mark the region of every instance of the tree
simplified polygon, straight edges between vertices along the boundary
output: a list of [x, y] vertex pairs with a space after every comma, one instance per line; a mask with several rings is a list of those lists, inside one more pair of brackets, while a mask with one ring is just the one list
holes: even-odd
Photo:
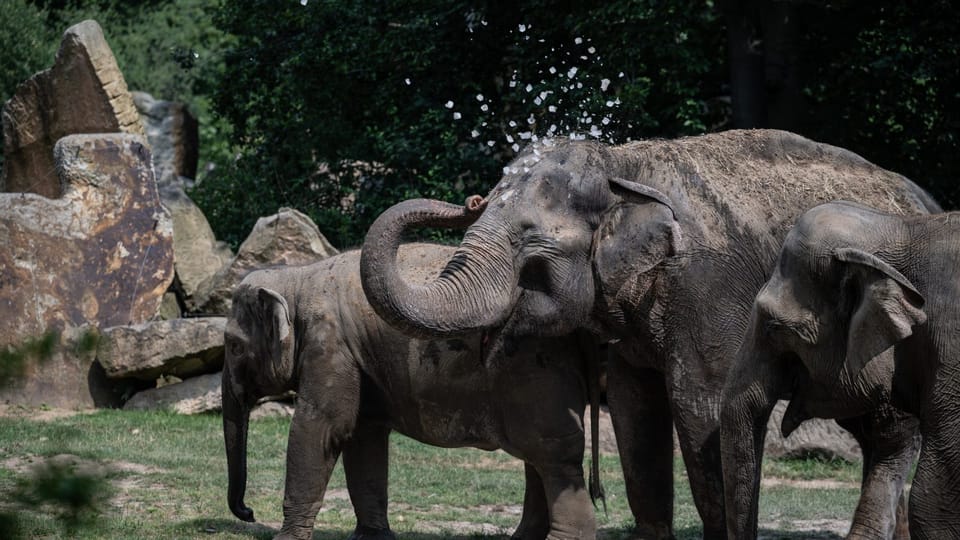
[[216, 23], [237, 40], [225, 57], [226, 68], [216, 87], [215, 108], [231, 123], [241, 155], [233, 166], [201, 184], [193, 196], [210, 217], [220, 236], [235, 241], [242, 239], [257, 217], [291, 205], [309, 213], [336, 245], [343, 247], [360, 242], [367, 226], [381, 210], [402, 198], [424, 196], [456, 201], [471, 193], [486, 191], [521, 145], [545, 136], [566, 136], [571, 132], [605, 141], [702, 132], [718, 117], [719, 80], [710, 72], [721, 43], [714, 33], [715, 15], [708, 5], [693, 10], [684, 2], [625, 1], [611, 2], [527, 1], [518, 5], [479, 1], [318, 1], [278, 3], [266, 0], [239, 0], [221, 4]]

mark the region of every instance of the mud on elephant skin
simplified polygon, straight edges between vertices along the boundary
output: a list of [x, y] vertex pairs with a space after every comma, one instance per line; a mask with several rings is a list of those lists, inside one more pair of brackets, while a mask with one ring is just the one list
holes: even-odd
[[[466, 231], [461, 244], [437, 279], [428, 283], [408, 283], [395, 271], [394, 254], [403, 229], [424, 224], [436, 226], [464, 211], [460, 207], [430, 200], [406, 200], [383, 213], [369, 230], [363, 249], [360, 274], [371, 305], [387, 320], [413, 335], [448, 337], [477, 331], [508, 336], [561, 335], [574, 329], [587, 329], [601, 340], [617, 339], [608, 377], [609, 398], [632, 510], [640, 537], [672, 538], [671, 425], [676, 426], [694, 498], [708, 538], [725, 538], [720, 441], [720, 393], [748, 321], [753, 298], [768, 277], [784, 235], [803, 211], [841, 195], [907, 215], [940, 211], [934, 200], [909, 180], [875, 166], [852, 153], [784, 132], [750, 129], [680, 139], [641, 141], [619, 146], [573, 141], [549, 141], [533, 145], [505, 168], [506, 174], [486, 197], [482, 215]], [[867, 472], [864, 495], [897, 499], [900, 489], [886, 480], [908, 464], [900, 440], [879, 444], [877, 460]], [[866, 421], [860, 441], [867, 445], [896, 429], [885, 416]]]
[[[394, 430], [425, 443], [445, 447], [471, 446], [487, 450], [502, 449], [525, 461], [526, 489], [522, 518], [515, 539], [595, 539], [595, 521], [590, 494], [599, 495], [599, 483], [588, 492], [583, 477], [584, 428], [582, 418], [587, 398], [598, 394], [598, 374], [586, 370], [597, 363], [585, 361], [591, 346], [579, 336], [521, 340], [481, 370], [481, 335], [423, 341], [405, 336], [380, 319], [366, 301], [358, 276], [359, 252], [348, 252], [308, 266], [261, 270], [248, 275], [234, 293], [233, 309], [225, 331], [226, 356], [223, 377], [224, 430], [229, 472], [228, 503], [235, 516], [252, 522], [254, 512], [245, 506], [247, 429], [250, 408], [259, 397], [295, 389], [297, 398], [289, 436], [281, 538], [309, 538], [335, 461], [342, 455], [347, 485], [358, 523], [352, 539], [394, 538], [387, 521], [387, 452], [389, 431]], [[400, 250], [400, 264], [407, 280], [431, 281], [453, 253], [453, 248], [413, 243]]]
[[[809, 416], [843, 418], [876, 408], [899, 407], [919, 417], [922, 446], [910, 496], [909, 520], [912, 539], [960, 538], [960, 456], [956, 450], [960, 442], [960, 343], [956, 331], [960, 324], [960, 282], [956, 279], [960, 260], [960, 213], [919, 216], [894, 215], [849, 202], [834, 202], [816, 207], [803, 215], [784, 242], [775, 271], [756, 298], [748, 332], [724, 392], [722, 436], [731, 535], [739, 538], [753, 535], [760, 456], [754, 444], [753, 423], [766, 420], [766, 407], [771, 395], [783, 390], [785, 381], [793, 397], [789, 407], [795, 419]], [[783, 431], [789, 432], [796, 422], [784, 419]]]

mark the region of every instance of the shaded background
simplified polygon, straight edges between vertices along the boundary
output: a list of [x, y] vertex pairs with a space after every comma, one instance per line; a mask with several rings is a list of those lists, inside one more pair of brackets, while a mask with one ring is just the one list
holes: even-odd
[[9, 98], [19, 82], [50, 65], [62, 30], [87, 17], [99, 21], [131, 89], [146, 91], [158, 98], [186, 102], [201, 121], [201, 168], [191, 197], [201, 206], [218, 236], [237, 246], [258, 218], [287, 205], [308, 213], [337, 248], [357, 245], [376, 214], [401, 199], [423, 195], [459, 203], [468, 194], [486, 192], [519, 148], [538, 137], [569, 136], [619, 143], [639, 138], [683, 136], [733, 128], [764, 127], [785, 129], [852, 150], [925, 186], [946, 208], [956, 208], [960, 195], [956, 181], [960, 94], [960, 37], [955, 28], [958, 14], [951, 2], [662, 0], [573, 1], [331, 0], [6, 0], [0, 14], [0, 99]]

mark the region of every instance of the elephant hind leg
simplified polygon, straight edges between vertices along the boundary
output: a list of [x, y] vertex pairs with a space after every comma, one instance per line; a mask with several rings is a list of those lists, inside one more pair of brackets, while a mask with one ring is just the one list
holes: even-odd
[[396, 538], [388, 525], [387, 510], [388, 498], [387, 491], [389, 430], [385, 425], [360, 422], [351, 439], [344, 444], [342, 456], [347, 487], [357, 520], [357, 526], [349, 540], [392, 540]]
[[519, 525], [511, 537], [511, 540], [543, 540], [547, 535], [550, 528], [550, 520], [546, 497], [543, 484], [539, 474], [531, 464], [525, 462], [525, 491], [522, 517]]

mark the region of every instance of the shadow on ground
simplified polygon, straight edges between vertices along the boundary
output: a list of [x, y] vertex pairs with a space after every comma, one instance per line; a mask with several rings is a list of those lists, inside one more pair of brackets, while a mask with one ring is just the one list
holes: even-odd
[[[175, 532], [188, 536], [194, 535], [224, 533], [256, 539], [271, 540], [279, 531], [260, 523], [248, 523], [227, 519], [195, 519], [176, 524]], [[499, 540], [509, 538], [503, 535], [488, 535], [467, 533], [461, 534], [433, 533], [417, 533], [403, 532], [396, 535], [404, 540]], [[316, 528], [311, 540], [346, 540], [354, 530], [325, 528]]]
[[[277, 534], [278, 530], [260, 523], [247, 523], [229, 519], [194, 519], [177, 524], [175, 528], [177, 533], [189, 536], [194, 535], [224, 533], [256, 539], [270, 540]], [[757, 540], [842, 540], [843, 536], [831, 531], [819, 530], [780, 531], [767, 529], [760, 529]], [[404, 540], [503, 540], [509, 536], [494, 534], [466, 533], [461, 534], [433, 533], [418, 533], [404, 532], [397, 535]], [[311, 540], [346, 540], [351, 534], [353, 530], [341, 529], [316, 529]], [[603, 528], [598, 531], [598, 540], [624, 540], [630, 538], [630, 530], [621, 528]], [[701, 538], [702, 532], [698, 526], [676, 530], [677, 540], [692, 540]]]

